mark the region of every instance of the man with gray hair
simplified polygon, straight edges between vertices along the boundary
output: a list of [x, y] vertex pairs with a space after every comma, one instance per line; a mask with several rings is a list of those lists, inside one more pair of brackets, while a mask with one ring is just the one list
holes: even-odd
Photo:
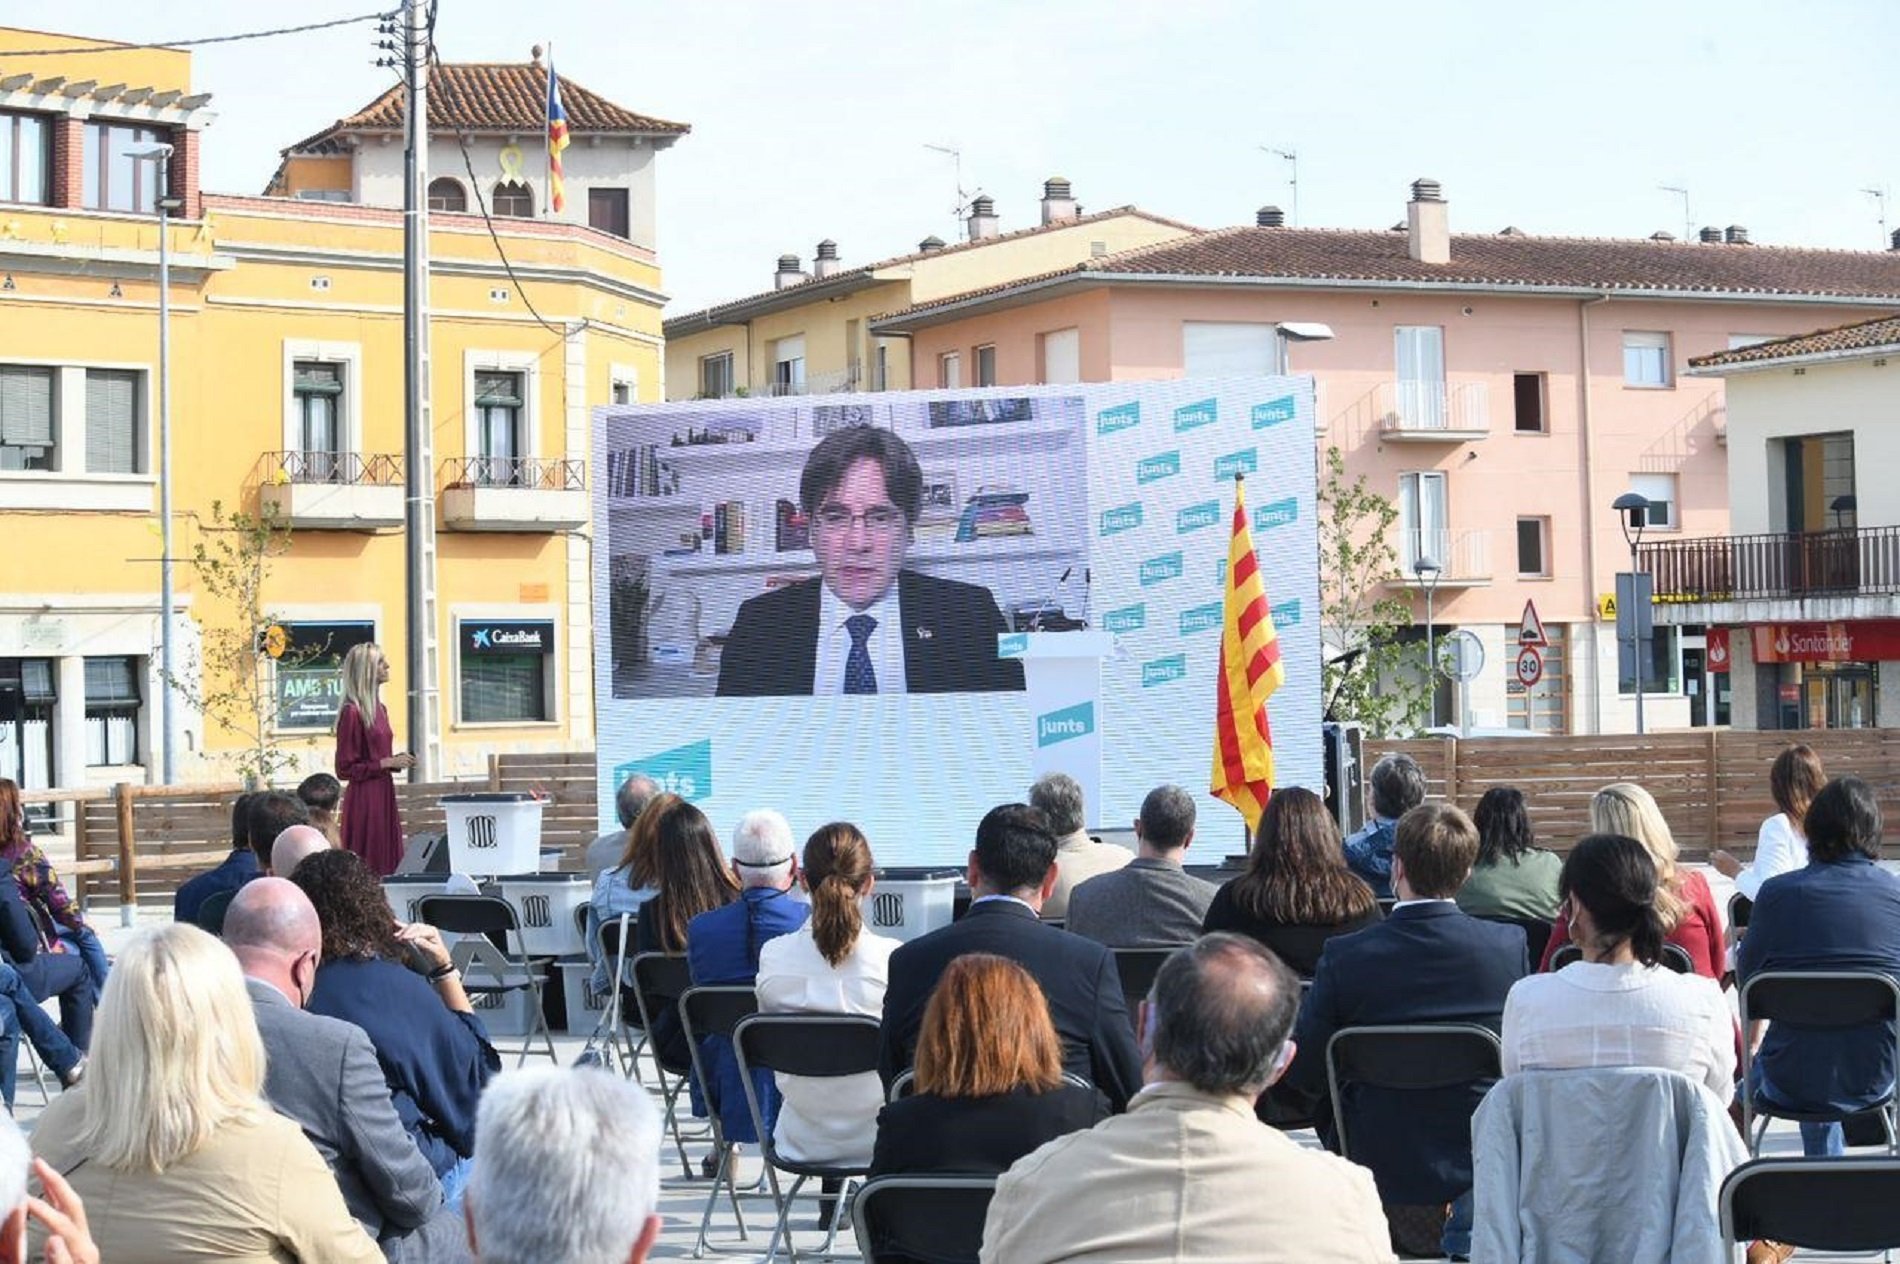
[[1373, 819], [1344, 841], [1344, 850], [1348, 867], [1371, 886], [1379, 899], [1393, 899], [1392, 868], [1397, 820], [1425, 800], [1427, 787], [1424, 771], [1410, 755], [1393, 753], [1380, 758], [1371, 771], [1368, 781]]
[[504, 1072], [487, 1085], [477, 1114], [474, 1165], [464, 1206], [470, 1247], [481, 1264], [643, 1264], [660, 1231], [658, 1154], [661, 1141], [661, 1117], [645, 1088], [599, 1069], [536, 1068]]
[[1046, 1144], [1019, 1161], [1000, 1178], [986, 1218], [981, 1255], [982, 1264], [1108, 1264], [1123, 1261], [1249, 1260], [1255, 1264], [1292, 1264], [1321, 1259], [1337, 1264], [1384, 1264], [1395, 1259], [1371, 1173], [1336, 1156], [1306, 1149], [1255, 1118], [1253, 1100], [1282, 1074], [1294, 1051], [1289, 1037], [1298, 1005], [1299, 982], [1275, 956], [1250, 938], [1217, 932], [1171, 955], [1139, 1011], [1146, 1084], [1124, 1114]]
[[1097, 841], [1085, 829], [1085, 803], [1083, 789], [1073, 777], [1063, 773], [1048, 773], [1037, 779], [1029, 791], [1029, 804], [1042, 812], [1057, 837], [1056, 885], [1042, 905], [1041, 915], [1045, 920], [1066, 918], [1072, 890], [1088, 879], [1126, 866], [1134, 858], [1126, 848]]
[[647, 803], [662, 791], [654, 778], [636, 772], [621, 783], [615, 795], [615, 807], [619, 828], [601, 833], [586, 846], [582, 864], [592, 881], [597, 882], [601, 874], [618, 866], [628, 844], [633, 824]]
[[1139, 851], [1128, 865], [1085, 881], [1071, 892], [1066, 929], [1113, 948], [1172, 947], [1196, 939], [1217, 887], [1184, 871], [1184, 855], [1194, 836], [1196, 811], [1192, 797], [1179, 786], [1163, 785], [1148, 792], [1134, 825]]

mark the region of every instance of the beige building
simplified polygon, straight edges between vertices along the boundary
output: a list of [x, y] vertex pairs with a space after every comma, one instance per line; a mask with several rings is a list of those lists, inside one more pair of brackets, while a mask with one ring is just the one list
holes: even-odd
[[[1056, 177], [1045, 182], [1037, 224], [1007, 232], [990, 196], [975, 197], [965, 224], [966, 241], [950, 245], [935, 237], [925, 238], [914, 252], [867, 265], [846, 266], [834, 241], [819, 242], [809, 271], [797, 254], [780, 256], [770, 290], [669, 319], [664, 322], [667, 400], [764, 394], [795, 395], [910, 388], [911, 357], [903, 335], [873, 336], [869, 322], [884, 314], [1081, 264], [1126, 250], [1194, 235], [1197, 228], [1126, 206], [1084, 215], [1067, 180]], [[997, 381], [995, 355], [975, 347], [967, 364], [957, 364], [954, 385], [989, 385]]]

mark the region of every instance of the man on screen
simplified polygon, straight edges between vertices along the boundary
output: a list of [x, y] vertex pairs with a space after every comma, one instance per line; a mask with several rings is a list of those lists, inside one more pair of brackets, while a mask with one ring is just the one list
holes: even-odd
[[997, 658], [997, 636], [1006, 629], [993, 595], [983, 587], [925, 575], [903, 567], [921, 505], [923, 477], [916, 456], [902, 438], [889, 429], [858, 427], [830, 433], [811, 451], [800, 476], [800, 501], [821, 575], [748, 600], [741, 605], [722, 651], [719, 696], [787, 696], [1004, 691], [1023, 689], [1022, 664]]

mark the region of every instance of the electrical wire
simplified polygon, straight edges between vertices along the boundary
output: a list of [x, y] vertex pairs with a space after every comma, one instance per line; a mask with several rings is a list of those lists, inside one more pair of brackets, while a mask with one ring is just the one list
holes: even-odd
[[204, 46], [298, 34], [391, 18], [395, 11], [382, 11], [308, 24], [227, 35], [161, 42], [139, 43], [116, 43], [92, 46], [25, 50], [0, 50], [0, 58], [40, 57], [118, 53], [142, 50], [162, 50]]

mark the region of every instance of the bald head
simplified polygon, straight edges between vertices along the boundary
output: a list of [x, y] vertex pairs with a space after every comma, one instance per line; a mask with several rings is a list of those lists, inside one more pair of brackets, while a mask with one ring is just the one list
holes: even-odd
[[313, 853], [329, 849], [330, 845], [327, 837], [320, 829], [310, 825], [301, 824], [289, 826], [276, 836], [271, 849], [271, 873], [288, 879], [302, 860]]
[[1153, 1012], [1150, 1054], [1166, 1078], [1185, 1081], [1210, 1094], [1257, 1096], [1285, 1066], [1281, 1052], [1293, 1027], [1300, 994], [1298, 980], [1278, 958], [1252, 938], [1228, 933], [1212, 933], [1173, 953], [1158, 972], [1148, 1002]]
[[321, 926], [315, 909], [307, 895], [292, 882], [275, 876], [256, 879], [242, 887], [229, 906], [221, 935], [233, 952], [259, 951], [290, 957], [321, 948]]

